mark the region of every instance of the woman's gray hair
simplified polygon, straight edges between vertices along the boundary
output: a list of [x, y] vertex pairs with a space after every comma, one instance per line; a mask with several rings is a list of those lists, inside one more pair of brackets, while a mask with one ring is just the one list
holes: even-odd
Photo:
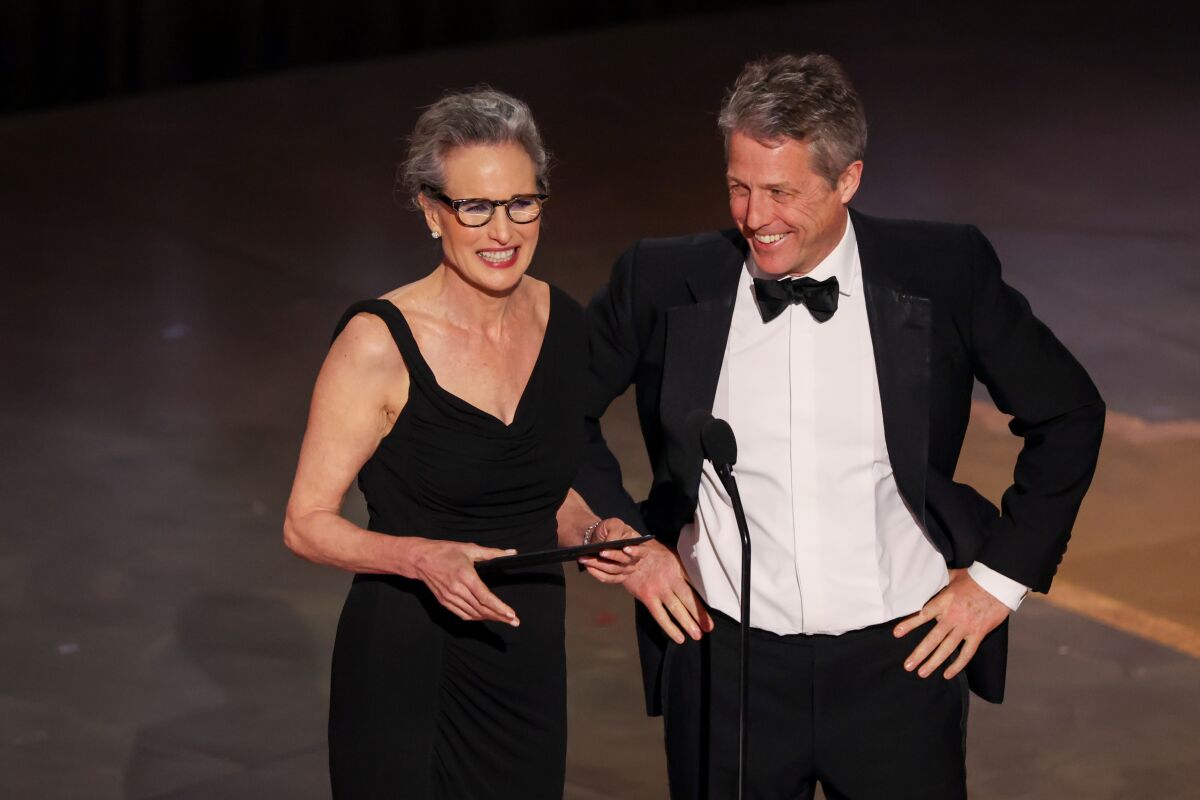
[[732, 135], [739, 131], [761, 142], [775, 142], [786, 137], [809, 144], [814, 171], [834, 186], [842, 172], [852, 163], [863, 158], [867, 140], [867, 124], [862, 104], [851, 82], [838, 62], [827, 54], [809, 54], [804, 56], [786, 55], [759, 59], [747, 64], [731, 89], [726, 93], [717, 124], [724, 137], [727, 152]]
[[509, 95], [486, 86], [479, 86], [465, 91], [448, 93], [424, 110], [410, 135], [407, 156], [398, 169], [397, 191], [403, 191], [415, 204], [425, 184], [442, 191], [445, 185], [444, 158], [447, 153], [459, 147], [474, 145], [498, 145], [513, 143], [523, 148], [533, 162], [539, 192], [548, 192], [549, 155], [543, 146], [540, 134], [527, 104]]

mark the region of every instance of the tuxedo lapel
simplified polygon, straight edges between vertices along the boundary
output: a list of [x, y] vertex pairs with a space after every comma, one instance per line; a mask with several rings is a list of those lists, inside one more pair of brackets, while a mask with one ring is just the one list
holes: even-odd
[[745, 260], [744, 241], [732, 231], [711, 259], [688, 275], [687, 284], [694, 302], [669, 308], [666, 312], [664, 367], [660, 411], [669, 471], [676, 476], [688, 497], [694, 500], [698, 489], [702, 458], [698, 444], [688, 432], [686, 420], [695, 409], [711, 411], [725, 351], [738, 281]]
[[888, 252], [870, 220], [851, 211], [862, 267], [866, 305], [881, 400], [886, 445], [899, 491], [923, 525], [926, 493], [926, 474], [928, 468], [932, 302], [929, 298], [907, 292], [902, 288], [905, 266], [898, 263], [895, 252]]

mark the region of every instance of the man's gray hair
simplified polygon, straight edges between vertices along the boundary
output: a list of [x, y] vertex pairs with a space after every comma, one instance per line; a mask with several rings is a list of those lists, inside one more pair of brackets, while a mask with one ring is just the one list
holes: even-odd
[[849, 164], [864, 157], [867, 139], [867, 126], [864, 110], [855, 89], [839, 63], [829, 55], [809, 54], [803, 56], [787, 55], [764, 58], [748, 63], [724, 98], [717, 126], [724, 136], [727, 154], [732, 134], [741, 132], [761, 142], [777, 142], [785, 137], [808, 143], [814, 171], [835, 186], [837, 179]]
[[398, 169], [397, 192], [403, 192], [416, 203], [424, 185], [445, 190], [444, 158], [450, 151], [463, 146], [515, 144], [523, 148], [533, 162], [539, 192], [548, 192], [548, 177], [550, 157], [543, 145], [539, 131], [527, 104], [505, 93], [486, 86], [480, 86], [464, 91], [448, 93], [424, 110], [410, 135], [407, 156]]

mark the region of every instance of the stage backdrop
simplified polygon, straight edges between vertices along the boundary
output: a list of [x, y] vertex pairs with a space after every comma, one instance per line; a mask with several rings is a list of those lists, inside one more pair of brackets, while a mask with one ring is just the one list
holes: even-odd
[[[560, 31], [726, 9], [735, 5], [727, 0], [606, 0], [602, 2], [571, 2], [567, 0], [433, 0], [429, 2], [402, 2], [398, 0], [195, 0], [3, 0], [0, 9], [0, 113], [94, 100], [196, 82], [220, 80], [302, 65], [371, 58], [457, 44], [519, 38]], [[738, 7], [783, 4], [777, 0], [740, 0]]]

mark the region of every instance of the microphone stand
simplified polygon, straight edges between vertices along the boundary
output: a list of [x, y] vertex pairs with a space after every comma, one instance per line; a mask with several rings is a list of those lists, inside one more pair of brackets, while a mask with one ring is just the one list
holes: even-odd
[[751, 556], [750, 536], [742, 502], [732, 468], [737, 459], [736, 438], [727, 422], [713, 417], [706, 409], [696, 409], [687, 418], [687, 427], [697, 435], [703, 456], [710, 461], [732, 503], [742, 546], [740, 609], [738, 743], [738, 800], [743, 800], [747, 794], [748, 775], [746, 766], [748, 749], [749, 655]]
[[731, 499], [742, 546], [740, 607], [739, 680], [738, 759], [738, 800], [745, 798], [748, 778], [746, 768], [747, 746], [747, 712], [749, 696], [748, 674], [749, 666], [750, 592], [751, 556], [750, 537], [742, 503], [731, 465], [714, 463], [714, 469]]

